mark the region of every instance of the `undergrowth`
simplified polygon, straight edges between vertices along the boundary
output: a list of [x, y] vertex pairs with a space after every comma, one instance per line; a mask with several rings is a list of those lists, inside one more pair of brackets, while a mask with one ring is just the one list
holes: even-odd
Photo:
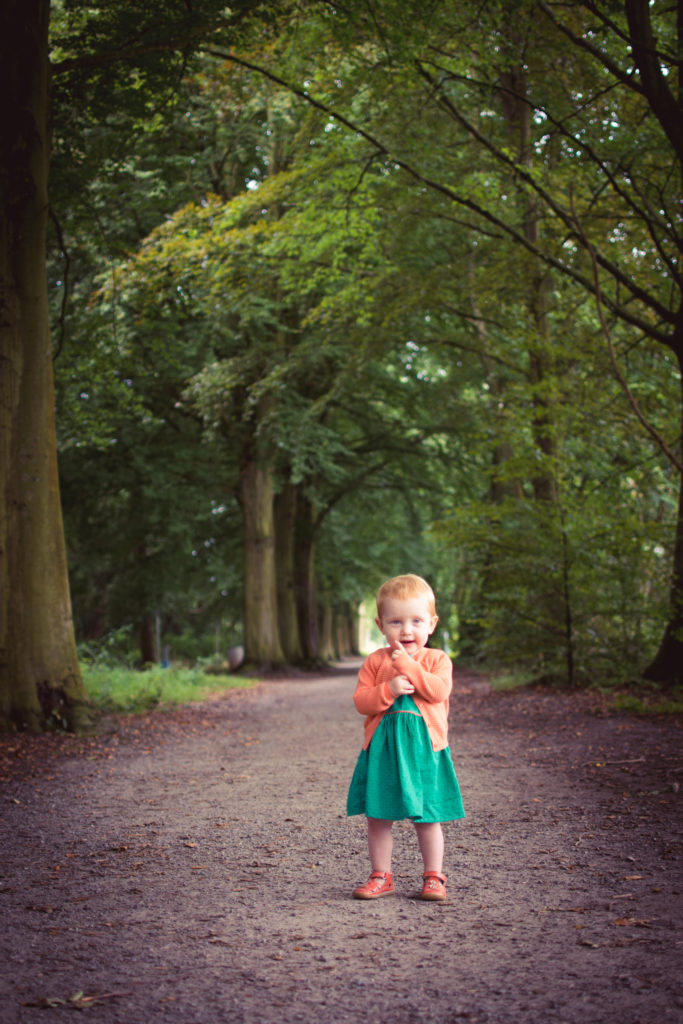
[[211, 695], [224, 690], [250, 687], [255, 680], [235, 675], [207, 675], [202, 668], [189, 668], [152, 666], [144, 671], [108, 664], [86, 664], [81, 666], [86, 689], [94, 707], [98, 710], [109, 712], [143, 712], [162, 704], [181, 704], [204, 700]]
[[529, 671], [513, 669], [502, 671], [494, 671], [490, 673], [489, 678], [492, 688], [497, 691], [505, 691], [515, 689], [526, 686], [533, 682], [533, 676]]
[[[668, 715], [683, 715], [683, 686], [664, 690], [651, 683], [641, 680], [624, 687], [607, 684], [595, 683], [581, 687], [578, 689], [599, 692], [606, 700], [606, 706], [614, 711], [643, 716]], [[492, 688], [497, 691], [507, 691], [540, 683], [528, 670], [511, 668], [507, 670], [492, 671], [488, 675]]]
[[683, 714], [683, 691], [679, 689], [668, 693], [643, 691], [620, 692], [613, 695], [610, 700], [610, 706], [615, 710], [640, 715], [678, 715]]

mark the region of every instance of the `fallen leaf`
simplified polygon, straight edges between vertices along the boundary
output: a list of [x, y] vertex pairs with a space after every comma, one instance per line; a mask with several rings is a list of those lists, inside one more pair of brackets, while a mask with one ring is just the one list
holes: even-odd
[[20, 1005], [28, 1007], [45, 1008], [53, 1008], [62, 1005], [67, 1005], [64, 999], [57, 997], [39, 997], [33, 1000], [22, 1002]]

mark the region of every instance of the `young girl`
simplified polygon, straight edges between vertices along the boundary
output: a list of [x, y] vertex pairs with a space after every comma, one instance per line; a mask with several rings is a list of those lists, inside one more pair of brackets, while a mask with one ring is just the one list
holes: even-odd
[[352, 892], [356, 899], [374, 899], [394, 892], [391, 862], [393, 845], [392, 822], [408, 818], [414, 822], [424, 866], [422, 900], [445, 900], [447, 879], [443, 872], [444, 837], [440, 822], [464, 818], [464, 809], [448, 746], [447, 721], [452, 680], [452, 665], [446, 653], [425, 647], [438, 622], [433, 591], [423, 578], [410, 574], [388, 579], [377, 592], [377, 624], [389, 645], [370, 654], [361, 668], [354, 696], [355, 709], [366, 716], [364, 742], [350, 785], [347, 803], [347, 815], [366, 814], [368, 823], [368, 843], [372, 872], [367, 883]]

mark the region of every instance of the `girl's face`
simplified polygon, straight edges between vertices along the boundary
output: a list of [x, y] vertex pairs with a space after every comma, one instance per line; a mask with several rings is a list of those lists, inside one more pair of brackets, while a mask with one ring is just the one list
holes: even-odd
[[375, 621], [391, 648], [395, 650], [399, 642], [410, 656], [424, 648], [438, 621], [438, 617], [431, 614], [429, 601], [425, 596], [404, 599], [390, 598], [384, 601], [381, 615]]

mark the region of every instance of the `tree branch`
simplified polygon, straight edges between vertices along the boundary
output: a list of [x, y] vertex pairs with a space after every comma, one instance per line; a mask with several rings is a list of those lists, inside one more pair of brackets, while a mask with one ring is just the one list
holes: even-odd
[[578, 35], [557, 18], [550, 5], [542, 0], [537, 0], [537, 6], [548, 18], [558, 30], [569, 38], [573, 45], [584, 50], [596, 59], [619, 81], [633, 91], [643, 93], [642, 85], [631, 75], [626, 72], [613, 61], [608, 56], [582, 36]]
[[[525, 237], [522, 233], [493, 213], [470, 198], [460, 194], [450, 187], [427, 176], [406, 160], [395, 154], [389, 147], [370, 132], [310, 94], [307, 90], [298, 88], [270, 70], [231, 53], [205, 47], [204, 52], [223, 60], [232, 62], [264, 76], [335, 120], [366, 141], [398, 169], [402, 170], [420, 184], [475, 213], [485, 221], [493, 225], [540, 260], [574, 281], [591, 294], [595, 291], [592, 279], [546, 251]], [[602, 297], [605, 303], [617, 317], [634, 326], [653, 339], [671, 348], [674, 344], [670, 335], [608, 297]], [[598, 257], [608, 270], [635, 298], [644, 303], [666, 322], [672, 322], [672, 313], [641, 289], [635, 288], [631, 280], [602, 258]], [[564, 210], [561, 219], [568, 225], [572, 223]], [[502, 159], [519, 171], [515, 164], [501, 154]], [[531, 179], [528, 184], [535, 185]]]
[[662, 72], [658, 55], [654, 44], [648, 0], [624, 0], [634, 61], [639, 71], [643, 90], [655, 115], [676, 153], [680, 162], [683, 163], [683, 110], [670, 89], [666, 79]]
[[125, 45], [111, 51], [85, 55], [74, 58], [68, 58], [52, 65], [51, 72], [54, 77], [75, 70], [93, 70], [109, 66], [114, 63], [129, 62], [154, 53], [164, 53], [179, 52], [188, 48], [205, 35], [208, 30], [205, 25], [201, 28], [180, 37], [154, 43], [135, 45]]
[[[430, 65], [451, 81], [461, 82], [485, 92], [492, 93], [496, 90], [502, 94], [507, 94], [517, 102], [523, 103], [533, 111], [541, 111], [548, 123], [556, 129], [560, 136], [570, 141], [573, 146], [581, 149], [599, 170], [602, 176], [633, 214], [644, 223], [654, 246], [672, 274], [676, 273], [678, 252], [672, 257], [667, 254], [655, 229], [658, 224], [663, 233], [667, 230], [677, 247], [681, 244], [674, 227], [675, 219], [664, 214], [661, 218], [634, 181], [630, 182], [633, 190], [640, 201], [640, 205], [622, 185], [609, 166], [579, 132], [573, 132], [566, 127], [564, 121], [569, 119], [558, 120], [546, 106], [510, 88], [501, 82], [496, 84], [474, 79], [467, 75], [457, 74], [431, 60]], [[576, 119], [582, 110], [616, 87], [612, 86], [595, 92], [573, 110], [572, 120]], [[627, 168], [620, 164], [616, 170], [626, 172]], [[662, 197], [659, 204], [664, 209], [666, 205]]]
[[[452, 102], [448, 96], [440, 93], [439, 102], [468, 133], [537, 194], [544, 204], [571, 232], [575, 234], [575, 222], [570, 212], [563, 208], [534, 178], [529, 169], [514, 160], [477, 129]], [[652, 309], [661, 320], [674, 324], [675, 315], [640, 287], [612, 261], [600, 254], [595, 254], [599, 264], [622, 286], [640, 302]], [[546, 262], [569, 274], [589, 290], [593, 290], [592, 282], [560, 261], [546, 254], [532, 242], [521, 236], [527, 248]], [[644, 330], [652, 336], [657, 337], [645, 324], [626, 317], [624, 308], [608, 303], [618, 315]], [[431, 74], [420, 61], [416, 63], [418, 71], [431, 85], [434, 81]], [[513, 230], [506, 225], [506, 230], [511, 234]], [[580, 234], [576, 239], [582, 241]]]
[[556, 28], [570, 39], [573, 44], [589, 53], [623, 84], [646, 97], [652, 110], [679, 158], [683, 163], [683, 120], [681, 108], [669, 87], [660, 65], [661, 56], [657, 51], [654, 41], [648, 0], [626, 0], [624, 5], [629, 31], [627, 35], [620, 30], [616, 30], [612, 22], [606, 19], [598, 12], [595, 3], [588, 2], [583, 5], [630, 45], [635, 66], [638, 72], [640, 81], [622, 69], [605, 53], [584, 37], [577, 34], [557, 18], [550, 5], [542, 0], [537, 0], [537, 6], [550, 20]]
[[602, 301], [602, 294], [599, 276], [599, 268], [594, 249], [574, 211], [573, 195], [569, 194], [576, 227], [583, 239], [583, 244], [591, 259], [594, 282], [594, 290], [596, 301], [596, 309], [601, 329], [607, 343], [611, 362], [615, 376], [623, 390], [636, 417], [679, 473], [683, 474], [683, 462], [670, 447], [659, 432], [643, 413], [635, 396], [631, 390], [627, 380], [618, 364], [610, 330], [605, 317]]

